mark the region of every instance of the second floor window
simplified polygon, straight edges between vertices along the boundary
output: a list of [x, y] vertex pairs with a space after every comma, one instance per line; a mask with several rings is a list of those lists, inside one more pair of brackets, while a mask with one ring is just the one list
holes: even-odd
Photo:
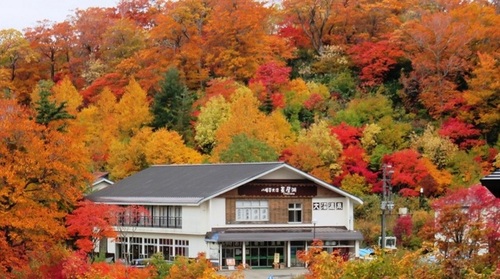
[[182, 228], [182, 206], [146, 206], [143, 208], [146, 210], [128, 210], [120, 214], [119, 223], [123, 226], [157, 227], [172, 228]]
[[302, 221], [302, 204], [298, 203], [290, 203], [288, 207], [288, 222], [293, 223], [301, 223]]
[[269, 210], [268, 205], [268, 201], [262, 200], [241, 200], [236, 202], [236, 221], [269, 221], [269, 216], [268, 214]]

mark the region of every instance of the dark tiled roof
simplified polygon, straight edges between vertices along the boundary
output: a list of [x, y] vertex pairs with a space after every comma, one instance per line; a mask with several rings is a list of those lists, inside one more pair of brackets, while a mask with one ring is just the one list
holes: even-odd
[[91, 194], [87, 196], [88, 199], [98, 202], [121, 203], [151, 203], [149, 204], [161, 203], [196, 204], [205, 199], [224, 192], [263, 175], [280, 168], [289, 166], [284, 163], [278, 162], [270, 163], [219, 164], [175, 165], [159, 165], [150, 167], [118, 182], [100, 191]]
[[482, 185], [484, 186], [498, 198], [500, 198], [500, 169], [496, 169], [495, 171], [488, 175], [480, 179]]

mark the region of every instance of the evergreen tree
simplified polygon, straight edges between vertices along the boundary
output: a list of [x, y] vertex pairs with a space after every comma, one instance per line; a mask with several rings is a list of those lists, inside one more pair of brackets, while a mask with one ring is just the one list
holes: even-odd
[[174, 130], [183, 136], [184, 140], [188, 143], [192, 141], [192, 133], [190, 125], [191, 120], [192, 106], [194, 100], [194, 96], [181, 81], [178, 70], [174, 68], [170, 68], [165, 74], [163, 79], [160, 84], [160, 90], [155, 93], [153, 104], [151, 109], [154, 117], [151, 126], [156, 129], [165, 127], [169, 130]]
[[[67, 112], [66, 107], [66, 101], [59, 104], [57, 102], [48, 100], [51, 93], [48, 89], [42, 88], [39, 93], [40, 98], [36, 103], [35, 109], [37, 113], [35, 121], [39, 124], [46, 126], [51, 122], [58, 120], [71, 119], [76, 118]], [[56, 128], [60, 131], [65, 128], [66, 124], [62, 124]]]

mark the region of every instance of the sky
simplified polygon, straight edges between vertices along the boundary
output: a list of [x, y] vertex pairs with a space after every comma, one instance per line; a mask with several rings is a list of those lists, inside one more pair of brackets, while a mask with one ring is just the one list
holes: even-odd
[[85, 9], [91, 7], [114, 7], [118, 5], [119, 0], [0, 0], [0, 30], [14, 28], [22, 32], [26, 27], [35, 27], [38, 21], [46, 20], [45, 19], [56, 22], [61, 22], [67, 19], [68, 16], [72, 16], [77, 8], [80, 9]]

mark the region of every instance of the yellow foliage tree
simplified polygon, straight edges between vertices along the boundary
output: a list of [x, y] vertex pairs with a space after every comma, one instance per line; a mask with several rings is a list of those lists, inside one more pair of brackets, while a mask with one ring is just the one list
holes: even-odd
[[85, 132], [84, 142], [90, 153], [94, 163], [93, 170], [104, 170], [105, 166], [110, 154], [110, 146], [113, 141], [118, 138], [118, 120], [116, 99], [113, 93], [106, 87], [101, 93], [95, 104], [83, 109], [77, 116], [78, 125], [80, 125]]
[[193, 149], [186, 147], [182, 139], [178, 133], [164, 129], [160, 129], [153, 132], [150, 127], [144, 127], [139, 130], [136, 135], [127, 142], [115, 140], [111, 146], [108, 170], [113, 179], [121, 179], [150, 166], [154, 164], [178, 164], [201, 163], [203, 157]]
[[363, 130], [363, 134], [361, 140], [362, 147], [367, 151], [368, 154], [370, 152], [377, 146], [378, 142], [378, 136], [381, 131], [381, 127], [376, 124], [372, 123], [368, 124], [367, 124]]
[[125, 139], [134, 135], [139, 129], [152, 121], [153, 117], [150, 111], [146, 93], [137, 82], [134, 78], [131, 78], [128, 85], [125, 87], [125, 91], [116, 107], [117, 122], [121, 138]]
[[195, 127], [196, 134], [195, 137], [196, 144], [205, 152], [209, 154], [216, 142], [216, 132], [220, 125], [226, 121], [229, 117], [230, 105], [221, 94], [213, 97], [207, 102], [205, 106], [200, 109], [200, 113], [197, 120]]
[[259, 110], [260, 102], [247, 87], [240, 87], [234, 94], [230, 103], [230, 112], [227, 121], [221, 123], [216, 132], [216, 145], [212, 153], [212, 161], [217, 162], [220, 152], [228, 148], [232, 141], [233, 136], [244, 134], [250, 138], [254, 138], [263, 141], [274, 149], [278, 154], [285, 147], [292, 143], [295, 137], [289, 124], [284, 117], [282, 113], [278, 111], [268, 116]]
[[152, 133], [146, 146], [145, 147], [145, 155], [147, 163], [151, 165], [154, 164], [193, 164], [202, 162], [202, 156], [195, 150], [186, 146], [181, 136], [176, 131], [169, 131], [163, 128]]
[[66, 104], [65, 108], [68, 113], [72, 115], [76, 115], [81, 105], [82, 107], [83, 97], [79, 93], [72, 83], [69, 77], [66, 76], [63, 80], [56, 84], [52, 89], [53, 93], [52, 96], [53, 100], [57, 102], [57, 103], [61, 103], [65, 102]]
[[331, 133], [327, 122], [323, 120], [313, 124], [307, 129], [302, 130], [297, 138], [297, 142], [282, 152], [282, 160], [306, 172], [327, 182], [331, 182], [333, 177], [339, 174], [341, 170], [340, 156], [342, 152], [342, 143]]
[[411, 147], [416, 150], [420, 153], [427, 158], [440, 169], [442, 169], [447, 166], [449, 159], [452, 155], [452, 154], [458, 150], [458, 147], [449, 140], [440, 136], [432, 125], [428, 125], [425, 130], [423, 134], [419, 136], [414, 133], [411, 136]]

